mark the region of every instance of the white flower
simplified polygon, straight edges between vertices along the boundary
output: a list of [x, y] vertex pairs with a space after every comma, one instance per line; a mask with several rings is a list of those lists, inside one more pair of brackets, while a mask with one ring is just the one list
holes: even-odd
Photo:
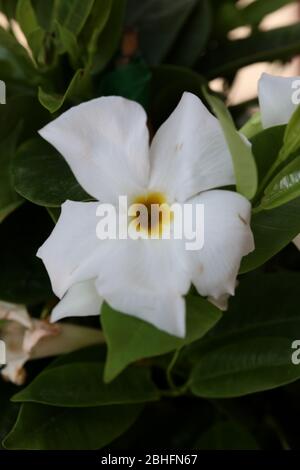
[[17, 385], [21, 385], [25, 382], [26, 376], [26, 372], [24, 368], [25, 363], [31, 359], [35, 359], [67, 353], [80, 348], [103, 342], [104, 338], [100, 330], [68, 324], [56, 325], [51, 324], [46, 320], [40, 320], [30, 317], [25, 307], [21, 305], [16, 305], [0, 301], [0, 320], [5, 320], [5, 324], [0, 327], [0, 338], [4, 341], [6, 348], [6, 365], [1, 369], [1, 374], [4, 379], [12, 382]]
[[[275, 126], [287, 124], [300, 103], [300, 95], [299, 91], [300, 85], [300, 77], [285, 77], [275, 76], [263, 73], [258, 84], [258, 93], [259, 103], [263, 127], [267, 128]], [[295, 244], [300, 250], [300, 234], [293, 240]]]
[[253, 250], [253, 238], [249, 225], [251, 206], [245, 198], [235, 192], [210, 189], [234, 184], [233, 166], [223, 133], [217, 120], [194, 94], [184, 93], [178, 106], [157, 132], [150, 146], [145, 112], [139, 104], [120, 97], [101, 97], [72, 108], [43, 128], [39, 133], [62, 154], [82, 187], [98, 201], [116, 204], [120, 195], [127, 195], [131, 201], [159, 192], [167, 203], [205, 203], [205, 245], [200, 251], [185, 251], [183, 242], [176, 240], [99, 240], [96, 236], [96, 210], [99, 202], [64, 202], [58, 223], [49, 238], [39, 250], [38, 255], [43, 261], [49, 274], [55, 294], [62, 299], [52, 313], [52, 322], [67, 316], [98, 315], [102, 298], [115, 309], [140, 318], [171, 334], [183, 337], [185, 333], [185, 295], [193, 283], [201, 295], [210, 297], [215, 304], [220, 299], [224, 304], [224, 294], [233, 295], [241, 258]]
[[267, 128], [275, 126], [287, 124], [299, 104], [298, 97], [299, 97], [300, 77], [283, 77], [270, 75], [266, 73], [263, 73], [258, 83], [258, 93], [259, 103], [263, 127]]

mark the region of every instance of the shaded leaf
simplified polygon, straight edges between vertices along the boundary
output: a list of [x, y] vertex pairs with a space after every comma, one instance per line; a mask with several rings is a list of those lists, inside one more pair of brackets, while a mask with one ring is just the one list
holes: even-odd
[[108, 355], [105, 368], [104, 379], [107, 383], [112, 380], [125, 368], [131, 363], [139, 359], [163, 354], [182, 347], [192, 342], [206, 334], [209, 329], [213, 327], [221, 317], [221, 312], [211, 304], [202, 298], [195, 296], [189, 296], [187, 299], [187, 331], [186, 338], [182, 339], [167, 334], [159, 330], [150, 324], [128, 315], [115, 311], [105, 304], [102, 309], [102, 325], [107, 342], [108, 348]]
[[71, 362], [73, 363], [61, 364], [58, 366], [51, 365], [51, 367], [46, 369], [34, 379], [32, 383], [12, 398], [13, 402], [32, 402], [55, 406], [66, 407], [94, 407], [104, 405], [110, 405], [140, 403], [156, 400], [159, 398], [158, 390], [155, 387], [150, 378], [150, 373], [149, 369], [138, 367], [132, 367], [128, 369], [110, 384], [103, 383], [103, 375], [104, 365], [98, 362]]
[[204, 91], [206, 99], [212, 108], [216, 116], [219, 120], [232, 157], [235, 175], [237, 191], [241, 194], [249, 199], [253, 198], [256, 192], [257, 186], [257, 171], [255, 162], [250, 144], [242, 137], [236, 129], [232, 118], [223, 102], [218, 98]]
[[64, 159], [54, 148], [41, 138], [39, 137], [24, 143], [19, 149], [13, 163], [12, 170], [14, 186], [17, 192], [30, 201], [36, 204], [49, 207], [58, 207], [67, 200], [82, 201], [91, 200], [91, 197], [84, 191], [76, 180], [68, 165]]
[[115, 439], [128, 429], [134, 422], [140, 413], [141, 407], [137, 405], [115, 406], [106, 406], [94, 408], [81, 409], [63, 408], [28, 403], [21, 406], [20, 412], [16, 423], [12, 430], [3, 442], [6, 449], [49, 450], [95, 450], [103, 447]]

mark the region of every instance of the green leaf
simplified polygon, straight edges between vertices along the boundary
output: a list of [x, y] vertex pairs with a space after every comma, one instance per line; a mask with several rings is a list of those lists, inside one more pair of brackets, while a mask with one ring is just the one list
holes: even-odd
[[26, 199], [36, 204], [49, 207], [59, 207], [65, 200], [84, 201], [91, 200], [91, 197], [84, 191], [76, 180], [68, 165], [61, 155], [50, 145], [40, 137], [25, 142], [19, 149], [13, 162], [12, 169], [13, 181], [16, 191]]
[[270, 183], [269, 183], [264, 192], [264, 195], [261, 200], [260, 207], [264, 209], [272, 209], [286, 203], [295, 198], [300, 196], [300, 156], [298, 156], [281, 170]]
[[6, 139], [1, 140], [0, 145], [0, 162], [1, 166], [0, 181], [0, 224], [4, 219], [8, 215], [20, 205], [22, 204], [22, 199], [16, 192], [13, 187], [11, 179], [11, 162], [14, 155], [17, 141], [20, 131], [20, 127], [17, 127], [13, 133], [9, 134]]
[[[18, 141], [32, 134], [39, 126], [45, 122], [45, 113], [43, 109], [39, 104], [35, 98], [18, 96], [9, 98], [8, 103], [4, 105], [0, 105], [0, 164], [1, 168], [0, 179], [0, 222], [21, 204], [22, 200], [13, 187], [11, 172], [12, 161], [15, 154]], [[23, 120], [29, 108], [32, 113], [31, 119]]]
[[41, 49], [43, 49], [43, 44], [45, 36], [45, 32], [40, 26], [31, 2], [31, 0], [18, 0], [16, 12], [16, 19], [20, 26], [27, 39], [29, 45], [32, 51], [35, 58], [38, 58], [41, 54]]
[[148, 108], [150, 92], [150, 84], [152, 75], [149, 68], [143, 63], [133, 63], [121, 66], [120, 66], [110, 73], [105, 75], [100, 87], [100, 95], [115, 95], [124, 97], [138, 102], [146, 108]]
[[68, 53], [71, 63], [74, 68], [77, 68], [78, 65], [80, 52], [76, 37], [73, 33], [63, 26], [56, 22], [55, 24], [56, 38], [56, 42], [57, 52], [60, 54]]
[[164, 60], [178, 36], [181, 29], [197, 5], [197, 0], [172, 0], [172, 3], [168, 0], [145, 0], [142, 2], [139, 0], [129, 0], [127, 9], [126, 24], [129, 28], [133, 28], [139, 31], [139, 40], [142, 53], [146, 61], [152, 65], [156, 65]]
[[56, 0], [53, 18], [59, 23], [70, 31], [75, 35], [78, 35], [82, 29], [88, 17], [91, 12], [93, 6], [94, 0]]
[[87, 44], [87, 67], [92, 64], [93, 60], [98, 48], [98, 40], [100, 35], [104, 29], [110, 17], [113, 4], [113, 0], [101, 0], [101, 2], [95, 1], [89, 17], [82, 32], [81, 37], [84, 44]]
[[255, 31], [250, 37], [233, 41], [223, 39], [218, 48], [212, 48], [199, 64], [198, 70], [210, 79], [231, 74], [235, 72], [242, 67], [258, 62], [277, 60], [287, 60], [293, 57], [299, 51], [300, 43], [300, 23], [295, 24], [279, 28], [275, 28], [268, 31]]
[[26, 304], [33, 304], [47, 300], [53, 296], [49, 278], [41, 261], [35, 256], [38, 249], [44, 242], [53, 228], [53, 224], [49, 216], [43, 208], [24, 204], [2, 222], [0, 233], [0, 257], [1, 261], [0, 280], [0, 299], [8, 302]]
[[[299, 331], [300, 323], [297, 307], [298, 289], [300, 278], [299, 273], [286, 272], [277, 274], [271, 273], [265, 274], [256, 272], [242, 279], [238, 288], [236, 296], [231, 299], [228, 312], [214, 329], [207, 336], [190, 348], [186, 353], [194, 367], [191, 378], [191, 389], [197, 396], [223, 398], [238, 396], [278, 387], [284, 384], [297, 380], [300, 376], [300, 368], [292, 363], [292, 343], [295, 338], [295, 331]], [[249, 302], [244, 301], [249, 298]]]
[[0, 384], [0, 399], [1, 403], [0, 412], [0, 450], [3, 450], [2, 441], [12, 427], [17, 417], [19, 409], [19, 405], [14, 403], [10, 402], [10, 398], [16, 391], [17, 387], [14, 386], [8, 383], [1, 381]]
[[[126, 0], [113, 0], [109, 17], [101, 33], [98, 37], [97, 44], [97, 51], [94, 55], [91, 65], [93, 75], [94, 74], [98, 74], [105, 68], [117, 50], [123, 29]], [[91, 49], [95, 51], [95, 43]]]
[[247, 272], [260, 266], [290, 243], [300, 232], [300, 220], [299, 216], [300, 210], [300, 197], [272, 210], [265, 210], [252, 214], [251, 224], [251, 228], [254, 235], [255, 247], [254, 251], [242, 259], [240, 273]]
[[204, 433], [201, 436], [197, 441], [195, 447], [196, 449], [207, 450], [257, 450], [258, 446], [256, 441], [254, 438], [244, 427], [232, 420], [229, 421], [217, 422]]
[[259, 111], [255, 113], [252, 116], [244, 125], [240, 130], [240, 131], [246, 138], [250, 139], [263, 130], [261, 119], [261, 115]]
[[300, 107], [298, 107], [292, 116], [286, 128], [283, 144], [279, 157], [279, 163], [285, 160], [291, 155], [300, 149]]
[[233, 344], [228, 344], [202, 356], [198, 364], [194, 369], [191, 376], [191, 390], [195, 395], [208, 398], [224, 398], [235, 397], [266, 390], [278, 387], [294, 381], [300, 378], [300, 369], [291, 363], [291, 340], [279, 337], [275, 338], [270, 338], [266, 337], [238, 340]]
[[186, 338], [182, 339], [160, 331], [150, 324], [128, 315], [113, 310], [106, 304], [103, 305], [101, 318], [102, 325], [108, 346], [108, 354], [104, 374], [104, 379], [107, 383], [112, 380], [125, 368], [131, 363], [140, 359], [164, 354], [171, 351], [182, 347], [192, 342], [206, 334], [218, 321], [221, 317], [221, 312], [215, 307], [207, 301], [199, 297], [190, 296], [186, 298], [187, 308], [187, 331]]
[[84, 88], [88, 87], [88, 81], [89, 77], [87, 72], [82, 69], [78, 69], [75, 73], [66, 90], [63, 94], [59, 94], [52, 92], [45, 91], [43, 88], [39, 87], [38, 92], [38, 97], [40, 102], [49, 112], [53, 113], [59, 110], [62, 106], [66, 100], [79, 98], [82, 93]]
[[278, 157], [281, 148], [283, 143], [283, 139], [285, 131], [286, 126], [276, 126], [263, 130], [257, 134], [251, 139], [252, 147], [252, 151], [255, 158], [258, 174], [259, 180], [261, 184], [263, 182], [270, 169], [274, 164]]
[[138, 367], [133, 367], [129, 368], [114, 381], [108, 385], [103, 382], [103, 378], [104, 365], [97, 362], [74, 362], [51, 367], [46, 369], [34, 379], [32, 383], [12, 398], [12, 402], [33, 402], [48, 405], [63, 407], [95, 407], [105, 405], [114, 405], [140, 403], [157, 400], [159, 396], [158, 392], [150, 378], [150, 373], [149, 369]]
[[8, 449], [39, 450], [94, 450], [102, 448], [118, 437], [128, 429], [134, 422], [142, 409], [139, 405], [113, 406], [107, 406], [83, 409], [61, 408], [29, 403], [22, 405], [16, 424], [4, 441], [4, 447]]
[[197, 0], [196, 6], [188, 18], [173, 47], [167, 59], [168, 63], [191, 67], [194, 65], [201, 55], [208, 40], [212, 24], [212, 14], [210, 2], [207, 0]]
[[251, 147], [243, 138], [236, 129], [232, 118], [223, 102], [215, 96], [211, 95], [204, 89], [204, 93], [207, 100], [219, 120], [232, 157], [235, 174], [237, 191], [241, 194], [249, 199], [253, 198], [256, 192], [257, 186], [257, 170]]
[[34, 84], [39, 82], [40, 78], [35, 68], [33, 63], [24, 47], [23, 48], [13, 35], [1, 28], [0, 29], [0, 57], [1, 79], [5, 81], [13, 81], [26, 83], [27, 86], [29, 81]]

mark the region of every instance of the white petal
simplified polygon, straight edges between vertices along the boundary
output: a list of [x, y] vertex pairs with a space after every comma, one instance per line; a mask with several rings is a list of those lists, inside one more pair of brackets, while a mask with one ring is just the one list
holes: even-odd
[[65, 294], [69, 287], [78, 282], [89, 280], [95, 278], [101, 268], [99, 258], [102, 252], [106, 250], [106, 245], [110, 240], [99, 240], [96, 235], [96, 226], [99, 220], [96, 215], [96, 211], [99, 204], [97, 202], [83, 203], [67, 201], [62, 206], [62, 211], [59, 219], [53, 231], [47, 240], [38, 251], [37, 256], [42, 259], [48, 272], [54, 293], [60, 298]]
[[293, 241], [296, 247], [300, 250], [300, 234], [298, 234]]
[[110, 305], [114, 309], [138, 318], [152, 324], [159, 329], [169, 334], [180, 337], [185, 337], [186, 331], [185, 301], [183, 297], [179, 295], [162, 295], [156, 294], [145, 289], [135, 290], [133, 286], [129, 287], [127, 285], [125, 290], [107, 294], [107, 301]]
[[234, 295], [236, 283], [236, 279], [239, 269], [241, 258], [246, 255], [254, 249], [254, 245], [253, 236], [249, 225], [251, 210], [250, 203], [242, 196], [231, 191], [215, 190], [213, 191], [205, 192], [190, 201], [194, 204], [199, 203], [204, 205], [204, 245], [202, 249], [198, 251], [186, 251], [186, 257], [192, 277], [192, 281], [200, 294], [214, 299], [214, 303], [219, 303], [221, 298], [224, 300], [226, 294]]
[[190, 279], [181, 262], [181, 254], [177, 251], [182, 246], [171, 240], [148, 240], [120, 240], [114, 252], [109, 255], [107, 262], [103, 262], [102, 268], [97, 280], [96, 285], [99, 294], [115, 309], [142, 319], [152, 324], [158, 328], [171, 334], [179, 336], [185, 336], [185, 304], [182, 296], [187, 293], [190, 286]]
[[67, 317], [80, 317], [98, 315], [100, 314], [100, 309], [102, 301], [96, 289], [94, 281], [86, 281], [75, 284], [69, 288], [67, 292], [59, 303], [54, 308], [51, 315], [51, 321], [56, 322]]
[[229, 151], [219, 122], [207, 109], [198, 97], [190, 93], [184, 93], [176, 109], [159, 129], [152, 142], [150, 153], [150, 161], [151, 167], [150, 184], [151, 188], [166, 192], [172, 198], [182, 201], [202, 191], [217, 187], [234, 184], [235, 180], [231, 156]]
[[40, 135], [55, 147], [66, 159], [78, 181], [87, 192], [102, 202], [115, 202], [118, 195], [132, 194], [138, 192], [147, 185], [149, 173], [148, 144], [149, 137], [146, 125], [146, 113], [139, 104], [121, 97], [101, 97], [76, 106], [67, 111], [39, 131]]
[[265, 128], [271, 127], [273, 126], [286, 124], [290, 119], [293, 113], [298, 105], [292, 102], [293, 95], [297, 90], [292, 86], [298, 79], [298, 90], [300, 83], [300, 77], [286, 77], [274, 76], [264, 73], [263, 72], [258, 84], [258, 90], [259, 102], [263, 126]]

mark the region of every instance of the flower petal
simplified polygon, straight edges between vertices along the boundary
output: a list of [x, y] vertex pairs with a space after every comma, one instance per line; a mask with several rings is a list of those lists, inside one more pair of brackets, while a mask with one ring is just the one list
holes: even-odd
[[138, 103], [119, 97], [101, 97], [81, 104], [70, 109], [39, 131], [40, 135], [57, 149], [65, 158], [78, 181], [86, 191], [98, 200], [105, 202], [115, 202], [119, 195], [130, 195], [139, 191], [147, 185], [149, 173], [148, 145], [149, 137], [146, 125], [146, 113]]
[[166, 192], [172, 198], [182, 202], [201, 191], [217, 187], [234, 184], [235, 182], [232, 160], [219, 122], [207, 109], [198, 97], [190, 93], [184, 93], [181, 100], [175, 110], [157, 132], [152, 143], [150, 153], [150, 161], [151, 167], [150, 184], [151, 188]]
[[85, 203], [66, 201], [62, 206], [62, 211], [59, 219], [54, 229], [49, 237], [38, 251], [37, 256], [42, 259], [48, 272], [54, 292], [60, 299], [70, 287], [78, 282], [89, 280], [95, 278], [101, 268], [99, 265], [99, 258], [102, 252], [106, 252], [106, 246], [109, 240], [99, 240], [96, 235], [96, 228], [98, 220], [96, 216], [96, 211], [99, 204], [97, 202]]
[[300, 234], [299, 234], [294, 238], [293, 242], [298, 249], [300, 250]]
[[96, 284], [99, 294], [115, 309], [137, 317], [150, 323], [162, 330], [177, 336], [185, 336], [185, 304], [182, 296], [187, 293], [190, 286], [190, 279], [181, 262], [178, 250], [182, 245], [170, 240], [129, 240], [119, 240], [115, 250], [109, 256], [107, 262], [103, 262], [101, 272], [98, 277]]
[[56, 322], [67, 317], [79, 317], [98, 315], [100, 314], [100, 308], [102, 304], [102, 300], [96, 289], [94, 281], [86, 281], [75, 284], [69, 288], [67, 292], [59, 303], [56, 305], [51, 314], [51, 322]]
[[265, 128], [286, 124], [290, 119], [298, 105], [291, 100], [296, 90], [292, 85], [298, 80], [298, 90], [300, 83], [300, 77], [286, 77], [274, 76], [264, 73], [263, 72], [258, 84], [258, 90], [259, 102], [263, 126]]
[[[251, 210], [251, 204], [242, 196], [231, 191], [216, 190], [205, 192], [190, 201], [194, 204], [204, 204], [204, 247], [198, 251], [186, 251], [186, 259], [191, 273], [192, 281], [200, 294], [212, 298], [215, 304], [226, 298], [225, 294], [234, 295], [237, 275], [242, 257], [246, 255], [254, 249], [253, 236], [249, 225]], [[223, 309], [226, 305], [222, 301]]]

